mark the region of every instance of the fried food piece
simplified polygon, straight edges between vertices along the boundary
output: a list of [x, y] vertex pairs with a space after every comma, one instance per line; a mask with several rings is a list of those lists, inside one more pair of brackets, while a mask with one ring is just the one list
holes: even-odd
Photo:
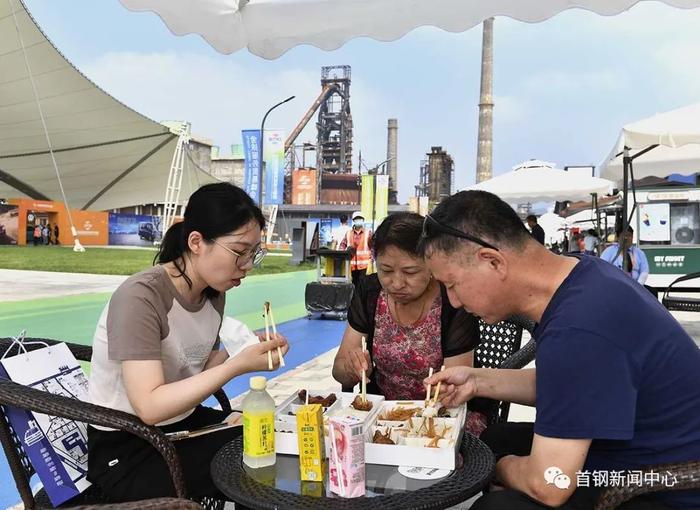
[[378, 444], [386, 444], [395, 445], [394, 440], [393, 442], [390, 438], [390, 433], [388, 432], [385, 434], [378, 430], [376, 430], [374, 434], [372, 442]]
[[[325, 408], [330, 407], [337, 399], [337, 398], [334, 392], [325, 397], [319, 396], [309, 396], [308, 404], [319, 404]], [[300, 390], [298, 393], [298, 397], [302, 403], [306, 403], [306, 390]]]
[[404, 408], [397, 407], [386, 411], [380, 419], [388, 421], [404, 421], [408, 420], [415, 415], [420, 412], [420, 409], [416, 407]]
[[433, 418], [428, 418], [428, 426], [427, 437], [433, 438], [437, 436], [436, 435], [434, 420]]
[[436, 448], [440, 447], [438, 445], [439, 440], [443, 438], [439, 436], [435, 436], [430, 442], [426, 444], [426, 447], [429, 448]]
[[409, 420], [421, 411], [418, 407], [395, 407], [384, 412], [384, 415], [380, 417], [381, 420], [392, 421], [404, 421]]
[[451, 416], [448, 409], [445, 407], [440, 407], [438, 410], [437, 416], [443, 418], [447, 418], [451, 417]]
[[370, 411], [373, 407], [373, 403], [368, 400], [363, 400], [361, 395], [357, 395], [353, 401], [351, 405], [354, 409], [361, 411]]

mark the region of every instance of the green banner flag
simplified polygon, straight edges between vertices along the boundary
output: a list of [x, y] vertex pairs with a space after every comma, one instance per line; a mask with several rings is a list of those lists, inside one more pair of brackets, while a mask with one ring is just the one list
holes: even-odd
[[365, 224], [371, 224], [373, 215], [374, 203], [374, 182], [375, 176], [371, 175], [362, 175], [361, 211], [365, 219]]

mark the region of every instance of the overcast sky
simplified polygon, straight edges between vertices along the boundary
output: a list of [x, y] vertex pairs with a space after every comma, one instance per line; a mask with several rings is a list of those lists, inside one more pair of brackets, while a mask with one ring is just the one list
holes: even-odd
[[[432, 145], [441, 145], [455, 158], [457, 190], [474, 182], [480, 72], [481, 28], [455, 35], [426, 26], [391, 44], [359, 38], [330, 53], [310, 47], [297, 47], [275, 61], [268, 61], [242, 51], [232, 55], [219, 55], [198, 36], [174, 37], [155, 14], [129, 12], [116, 0], [24, 0], [41, 27], [62, 53], [99, 86], [131, 107], [156, 120], [189, 119], [196, 134], [213, 139], [226, 154], [231, 143], [240, 143], [240, 129], [257, 128], [267, 107], [292, 94], [296, 99], [272, 113], [266, 126], [291, 131], [320, 91], [320, 68], [324, 65], [352, 65], [351, 105], [355, 130], [354, 163], [360, 150], [369, 167], [386, 159], [386, 119], [399, 119], [399, 199], [405, 202], [417, 183], [419, 164]], [[611, 148], [623, 124], [700, 100], [700, 9], [683, 11], [653, 2], [643, 2], [621, 16], [609, 18], [578, 10], [565, 12], [542, 24], [527, 24], [497, 17], [494, 28], [495, 54], [494, 174], [502, 173], [526, 159], [542, 159], [562, 166], [598, 164]], [[314, 141], [316, 131], [308, 127], [298, 141]]]

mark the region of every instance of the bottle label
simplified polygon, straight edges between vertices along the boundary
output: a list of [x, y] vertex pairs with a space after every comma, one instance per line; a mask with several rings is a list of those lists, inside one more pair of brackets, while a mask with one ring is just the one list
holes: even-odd
[[243, 433], [244, 453], [251, 457], [261, 457], [275, 453], [274, 442], [274, 413], [243, 413]]

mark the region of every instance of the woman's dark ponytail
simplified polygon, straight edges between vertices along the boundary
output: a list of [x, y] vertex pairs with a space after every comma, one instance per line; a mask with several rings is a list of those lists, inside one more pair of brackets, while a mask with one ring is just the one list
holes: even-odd
[[185, 251], [184, 228], [184, 221], [180, 221], [173, 224], [166, 232], [161, 242], [159, 250], [154, 260], [154, 263], [162, 264], [176, 260], [181, 257]]
[[176, 223], [172, 224], [163, 237], [159, 250], [154, 259], [154, 264], [164, 264], [172, 261], [180, 274], [191, 288], [192, 282], [185, 272], [186, 266], [186, 260], [183, 256], [186, 251], [187, 241], [185, 234], [184, 221], [179, 221]]

